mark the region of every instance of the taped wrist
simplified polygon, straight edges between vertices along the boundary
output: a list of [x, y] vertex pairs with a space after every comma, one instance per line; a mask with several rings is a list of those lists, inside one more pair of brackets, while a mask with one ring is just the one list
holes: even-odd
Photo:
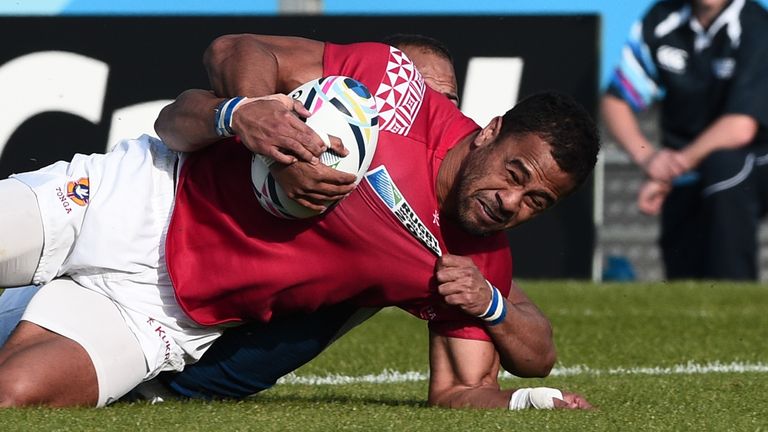
[[486, 280], [487, 284], [491, 290], [491, 300], [486, 310], [478, 317], [487, 322], [487, 325], [496, 325], [504, 321], [507, 312], [506, 303], [503, 296], [497, 288], [493, 286], [490, 282]]
[[217, 106], [214, 112], [214, 126], [217, 136], [224, 138], [234, 136], [235, 134], [232, 128], [232, 122], [234, 111], [248, 98], [242, 97], [236, 97], [224, 100]]
[[515, 391], [511, 396], [509, 403], [509, 410], [521, 410], [530, 408], [541, 409], [551, 409], [555, 408], [553, 398], [563, 400], [563, 396], [561, 391], [557, 389], [545, 387], [538, 387], [536, 388], [522, 388]]

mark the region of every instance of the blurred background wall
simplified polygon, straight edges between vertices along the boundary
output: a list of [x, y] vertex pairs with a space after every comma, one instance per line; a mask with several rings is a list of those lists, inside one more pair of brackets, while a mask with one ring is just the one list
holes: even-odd
[[354, 0], [230, 0], [225, 3], [207, 0], [1, 0], [0, 4], [0, 15], [219, 15], [273, 15], [289, 13], [318, 13], [330, 15], [488, 15], [531, 14], [536, 15], [559, 14], [598, 14], [602, 19], [601, 49], [603, 53], [600, 64], [601, 76], [604, 80], [616, 60], [622, 43], [632, 22], [650, 4], [649, 0], [486, 0], [473, 1], [459, 0], [392, 0], [384, 2], [374, 2]]

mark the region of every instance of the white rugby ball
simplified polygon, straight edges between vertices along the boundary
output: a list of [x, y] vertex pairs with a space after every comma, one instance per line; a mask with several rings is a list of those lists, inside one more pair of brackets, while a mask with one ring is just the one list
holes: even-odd
[[[323, 153], [320, 158], [321, 163], [338, 170], [357, 175], [355, 186], [359, 183], [369, 167], [376, 149], [379, 131], [378, 126], [378, 113], [374, 97], [366, 87], [358, 81], [344, 76], [328, 76], [304, 84], [290, 93], [291, 97], [300, 101], [312, 114], [305, 122], [329, 145], [329, 136], [338, 137], [349, 152], [345, 158], [330, 150]], [[251, 178], [255, 194], [262, 207], [272, 214], [282, 218], [308, 218], [320, 213], [302, 206], [288, 197], [269, 171], [272, 161], [260, 155], [254, 154], [251, 165]], [[327, 202], [328, 208], [335, 203]]]

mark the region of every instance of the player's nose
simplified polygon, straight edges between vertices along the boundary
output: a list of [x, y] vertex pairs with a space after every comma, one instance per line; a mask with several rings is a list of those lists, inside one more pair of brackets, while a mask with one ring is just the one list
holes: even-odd
[[523, 192], [514, 188], [510, 188], [496, 192], [496, 199], [500, 214], [506, 218], [510, 218], [519, 212], [523, 197]]

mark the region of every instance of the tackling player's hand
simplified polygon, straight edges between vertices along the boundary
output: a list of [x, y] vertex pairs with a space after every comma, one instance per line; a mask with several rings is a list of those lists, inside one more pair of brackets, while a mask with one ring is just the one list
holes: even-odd
[[324, 211], [329, 201], [335, 201], [341, 199], [354, 190], [355, 175], [335, 170], [321, 163], [315, 164], [304, 162], [297, 162], [289, 165], [273, 164], [269, 169], [288, 197], [294, 200], [301, 205], [316, 211]]
[[[317, 164], [318, 158], [327, 147], [323, 141], [302, 119], [312, 115], [300, 102], [282, 94], [277, 94], [256, 98], [250, 98], [243, 102], [232, 115], [232, 128], [247, 148], [256, 153], [272, 158], [277, 162], [285, 165], [293, 163], [299, 160]], [[343, 156], [348, 153], [339, 140], [335, 138], [330, 138], [330, 147]]]
[[555, 408], [570, 409], [592, 409], [593, 407], [584, 397], [578, 394], [564, 391], [560, 390], [563, 395], [563, 400], [553, 398]]
[[491, 300], [491, 291], [483, 276], [470, 258], [456, 255], [446, 254], [438, 258], [435, 273], [438, 284], [438, 290], [447, 304], [459, 307], [464, 312], [473, 316], [479, 316], [485, 312]]

